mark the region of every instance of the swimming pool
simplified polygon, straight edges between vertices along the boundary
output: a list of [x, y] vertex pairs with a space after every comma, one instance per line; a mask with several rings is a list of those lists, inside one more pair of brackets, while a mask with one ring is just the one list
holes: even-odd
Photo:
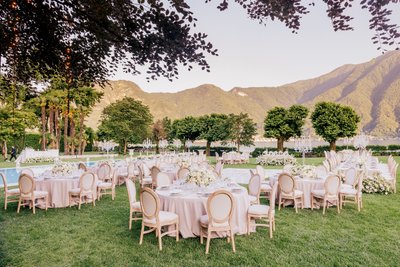
[[[0, 172], [6, 175], [7, 183], [9, 185], [14, 185], [18, 183], [19, 173], [20, 175], [21, 170], [25, 168], [25, 167], [21, 167], [19, 168], [0, 168]], [[34, 166], [26, 167], [27, 168], [31, 168], [34, 173], [35, 176], [38, 176], [47, 170], [51, 169], [53, 165], [41, 165], [39, 166]], [[87, 166], [92, 166], [96, 164], [98, 162], [94, 161], [90, 161], [92, 162], [85, 162]], [[0, 187], [3, 187], [3, 182], [0, 178]]]

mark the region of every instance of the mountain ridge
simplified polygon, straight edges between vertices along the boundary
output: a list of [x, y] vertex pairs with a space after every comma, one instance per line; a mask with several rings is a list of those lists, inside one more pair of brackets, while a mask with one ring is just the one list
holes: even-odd
[[102, 111], [107, 105], [127, 96], [137, 99], [148, 105], [155, 119], [159, 119], [167, 116], [172, 119], [181, 118], [189, 115], [198, 116], [211, 113], [233, 113], [246, 112], [256, 121], [261, 133], [263, 121], [268, 110], [276, 106], [287, 107], [294, 104], [301, 104], [311, 108], [319, 101], [330, 101], [352, 106], [361, 117], [360, 129], [377, 136], [396, 136], [399, 129], [400, 113], [400, 51], [392, 51], [364, 63], [358, 64], [346, 64], [318, 77], [298, 81], [275, 87], [235, 87], [228, 91], [212, 84], [205, 84], [190, 88], [174, 93], [150, 93], [143, 91], [135, 82], [125, 81], [112, 81], [102, 89], [104, 93], [102, 101], [96, 105], [87, 121], [90, 127], [96, 128]]

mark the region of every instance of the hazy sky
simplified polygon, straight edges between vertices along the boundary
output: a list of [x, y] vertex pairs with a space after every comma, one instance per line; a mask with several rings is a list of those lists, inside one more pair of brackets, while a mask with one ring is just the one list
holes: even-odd
[[[370, 40], [374, 33], [368, 29], [369, 14], [367, 10], [362, 10], [356, 3], [349, 14], [355, 17], [352, 24], [355, 30], [346, 32], [334, 32], [330, 22], [325, 13], [326, 6], [318, 1], [316, 6], [310, 8], [311, 13], [303, 17], [299, 34], [294, 34], [280, 23], [271, 21], [265, 26], [249, 19], [242, 8], [231, 1], [230, 8], [222, 13], [215, 7], [216, 3], [205, 4], [203, 0], [191, 0], [190, 4], [198, 22], [195, 31], [208, 33], [208, 39], [218, 50], [219, 56], [208, 56], [207, 60], [211, 67], [210, 74], [196, 67], [190, 72], [182, 68], [178, 79], [171, 82], [164, 78], [160, 78], [155, 81], [147, 82], [145, 75], [134, 76], [119, 71], [111, 80], [121, 79], [130, 80], [138, 84], [146, 92], [174, 92], [198, 86], [207, 83], [215, 84], [225, 90], [229, 90], [235, 87], [276, 86], [319, 76], [345, 64], [356, 64], [365, 62], [382, 54]], [[396, 15], [394, 22], [400, 25], [400, 4], [394, 6]]]

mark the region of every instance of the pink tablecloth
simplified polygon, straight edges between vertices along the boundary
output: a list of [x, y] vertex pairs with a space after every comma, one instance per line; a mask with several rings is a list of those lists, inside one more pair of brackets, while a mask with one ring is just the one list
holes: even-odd
[[[183, 238], [186, 238], [199, 236], [200, 231], [199, 226], [199, 218], [206, 213], [207, 197], [199, 196], [195, 193], [184, 192], [179, 196], [171, 196], [169, 191], [162, 191], [158, 190], [157, 192], [160, 198], [161, 204], [161, 210], [177, 213], [179, 217], [179, 229]], [[250, 204], [247, 191], [248, 190], [244, 189], [239, 193], [233, 193], [234, 199], [235, 197], [236, 208], [233, 215], [233, 231], [239, 234], [243, 234], [247, 233], [247, 211]]]
[[[324, 189], [324, 184], [325, 180], [323, 179], [303, 179], [300, 178], [296, 179], [296, 188], [297, 190], [301, 190], [304, 194], [304, 208], [311, 208], [311, 191], [313, 190], [317, 190]], [[269, 179], [272, 186], [277, 180], [277, 177], [273, 177]]]
[[[69, 200], [68, 191], [75, 188], [79, 187], [79, 178], [71, 179], [52, 179], [36, 180], [36, 189], [34, 190], [47, 191], [49, 194], [49, 208], [56, 208], [65, 207], [69, 206]], [[38, 206], [44, 209], [44, 202]]]
[[[48, 202], [49, 200], [49, 208], [60, 208], [69, 206], [69, 195], [68, 193], [70, 189], [79, 188], [79, 176], [74, 176], [69, 178], [67, 177], [50, 177], [45, 174], [35, 181], [36, 186], [35, 190], [42, 191], [47, 191], [49, 194]], [[39, 208], [44, 208], [45, 206], [44, 202], [39, 204]], [[95, 186], [94, 191], [95, 199], [97, 195], [96, 192], [97, 191]], [[96, 180], [94, 184], [97, 185], [97, 175]]]

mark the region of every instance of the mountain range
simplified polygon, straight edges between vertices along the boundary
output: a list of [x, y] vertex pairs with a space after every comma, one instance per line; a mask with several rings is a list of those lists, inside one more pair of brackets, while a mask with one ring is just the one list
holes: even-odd
[[96, 105], [87, 121], [88, 127], [97, 128], [102, 110], [108, 105], [124, 97], [129, 96], [141, 101], [148, 106], [155, 119], [159, 119], [167, 116], [174, 119], [190, 115], [197, 116], [212, 113], [238, 113], [243, 112], [248, 113], [257, 123], [261, 133], [264, 119], [268, 110], [276, 106], [287, 107], [294, 104], [302, 104], [312, 109], [315, 103], [322, 101], [330, 101], [351, 106], [361, 116], [360, 130], [378, 136], [396, 136], [399, 129], [400, 115], [400, 51], [393, 51], [361, 64], [350, 64], [344, 65], [326, 74], [316, 78], [300, 81], [276, 87], [252, 87], [244, 88], [236, 87], [227, 92], [213, 84], [205, 84], [175, 93], [147, 93], [134, 83], [129, 81], [110, 81], [108, 85], [101, 89], [104, 93], [103, 99]]

